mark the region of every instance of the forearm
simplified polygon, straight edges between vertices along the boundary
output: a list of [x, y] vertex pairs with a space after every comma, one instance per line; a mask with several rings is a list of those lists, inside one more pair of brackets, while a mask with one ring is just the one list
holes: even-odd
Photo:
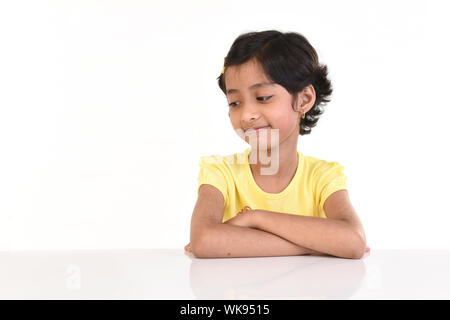
[[365, 239], [362, 239], [359, 234], [348, 221], [326, 218], [321, 218], [282, 213], [262, 210], [256, 210], [254, 218], [254, 227], [260, 230], [266, 231], [279, 236], [297, 245], [335, 256], [347, 258], [354, 258], [359, 256], [359, 252], [365, 248]]
[[195, 256], [201, 258], [247, 257], [282, 256], [290, 256], [306, 254], [320, 254], [320, 253], [295, 244], [283, 238], [269, 232], [252, 228], [225, 224], [217, 224], [210, 227], [204, 232], [200, 240], [196, 243], [192, 245], [192, 249]]

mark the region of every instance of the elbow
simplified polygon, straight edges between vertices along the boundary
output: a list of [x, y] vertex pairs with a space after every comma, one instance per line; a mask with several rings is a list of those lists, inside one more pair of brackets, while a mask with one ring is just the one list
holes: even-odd
[[207, 252], [208, 252], [207, 248], [205, 244], [207, 243], [206, 234], [202, 233], [195, 236], [196, 237], [191, 237], [191, 244], [192, 254], [197, 258], [208, 258], [208, 256]]
[[203, 248], [199, 243], [196, 243], [191, 246], [192, 250], [192, 253], [195, 258], [205, 258], [207, 257]]
[[364, 236], [364, 235], [359, 232], [356, 232], [352, 238], [351, 245], [351, 252], [349, 256], [349, 258], [354, 259], [360, 259], [363, 257], [366, 250], [366, 240]]

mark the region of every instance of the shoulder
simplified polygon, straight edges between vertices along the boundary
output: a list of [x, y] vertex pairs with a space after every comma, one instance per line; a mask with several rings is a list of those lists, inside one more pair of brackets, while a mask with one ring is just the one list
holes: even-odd
[[220, 155], [215, 154], [213, 155], [209, 155], [201, 156], [199, 160], [199, 165], [219, 165], [223, 164], [223, 157]]
[[199, 165], [201, 166], [214, 167], [224, 169], [232, 169], [238, 165], [245, 163], [245, 150], [244, 152], [222, 155], [217, 154], [201, 156], [199, 161]]
[[329, 161], [315, 157], [311, 156], [304, 156], [305, 162], [305, 167], [310, 172], [311, 176], [315, 179], [320, 179], [322, 176], [332, 174], [343, 174], [344, 169], [345, 169], [341, 162], [335, 161]]

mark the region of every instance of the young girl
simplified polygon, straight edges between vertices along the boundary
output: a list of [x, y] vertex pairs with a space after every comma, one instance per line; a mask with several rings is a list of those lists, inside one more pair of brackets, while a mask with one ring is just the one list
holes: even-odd
[[311, 254], [316, 255], [325, 254], [346, 258], [361, 258], [367, 250], [365, 234], [361, 223], [350, 201], [342, 165], [337, 162], [330, 162], [306, 155], [297, 150], [298, 136], [309, 134], [323, 112], [321, 106], [328, 102], [332, 91], [331, 83], [327, 78], [327, 66], [319, 64], [317, 53], [304, 36], [294, 32], [284, 33], [274, 30], [242, 34], [233, 43], [225, 59], [222, 73], [217, 80], [228, 101], [230, 121], [236, 133], [251, 145], [245, 151], [223, 157], [218, 155], [203, 157], [199, 160], [198, 197], [191, 220], [190, 243], [184, 248], [199, 258], [277, 256]]

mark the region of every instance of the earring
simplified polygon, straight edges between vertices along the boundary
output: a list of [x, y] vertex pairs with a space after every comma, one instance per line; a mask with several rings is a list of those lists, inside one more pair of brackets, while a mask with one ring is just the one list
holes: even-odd
[[305, 114], [306, 113], [302, 114], [301, 118], [304, 119], [305, 118]]

